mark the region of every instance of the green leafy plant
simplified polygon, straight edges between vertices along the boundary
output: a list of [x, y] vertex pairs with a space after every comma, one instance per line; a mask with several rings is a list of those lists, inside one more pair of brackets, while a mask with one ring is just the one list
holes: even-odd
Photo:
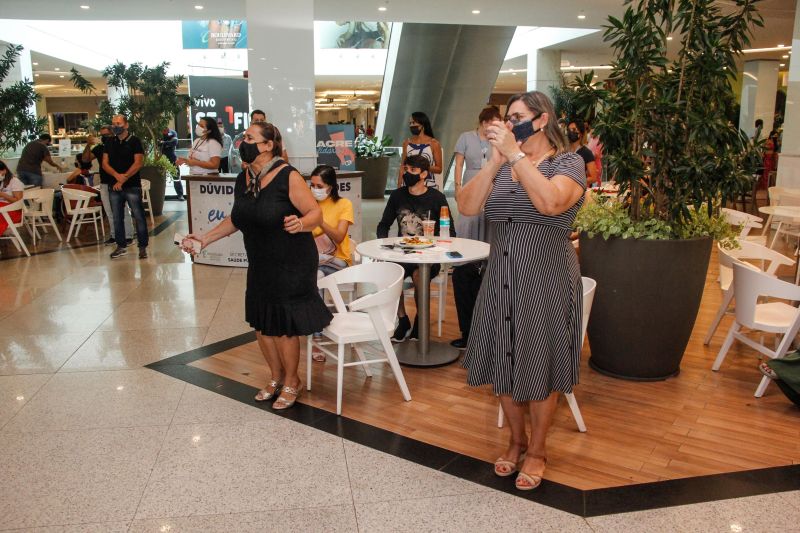
[[384, 148], [390, 146], [393, 140], [391, 136], [386, 135], [381, 139], [375, 136], [368, 136], [364, 134], [359, 134], [356, 138], [354, 144], [356, 153], [358, 158], [377, 158], [383, 156]]
[[605, 92], [601, 87], [600, 82], [593, 82], [594, 71], [582, 75], [577, 75], [570, 81], [562, 74], [560, 86], [551, 86], [550, 91], [556, 113], [560, 117], [571, 119], [579, 118], [585, 121], [594, 121], [596, 109], [601, 97]]
[[[575, 106], [579, 109], [598, 109], [593, 127], [604, 146], [604, 163], [607, 173], [620, 185], [620, 194], [628, 196], [619, 209], [627, 211], [628, 217], [613, 224], [629, 221], [636, 229], [631, 233], [621, 229], [618, 236], [638, 234], [642, 223], [654, 220], [649, 226], [659, 235], [669, 227], [669, 238], [686, 238], [707, 232], [716, 238], [721, 225], [714, 218], [721, 199], [730, 197], [751, 187], [757, 161], [757, 149], [728, 117], [736, 102], [731, 83], [736, 74], [736, 57], [748, 43], [754, 27], [764, 24], [756, 9], [757, 0], [735, 0], [723, 10], [715, 0], [628, 0], [623, 18], [610, 17], [603, 36], [615, 53], [611, 73], [603, 89], [590, 82], [592, 73], [569, 84], [575, 91]], [[667, 39], [671, 35], [680, 45], [677, 55], [667, 53]], [[705, 219], [697, 215], [701, 210], [706, 210]]]
[[13, 150], [27, 141], [33, 136], [44, 130], [46, 119], [38, 117], [29, 111], [41, 97], [35, 91], [33, 81], [25, 80], [3, 86], [3, 83], [13, 68], [23, 48], [19, 45], [9, 44], [0, 59], [0, 154]]
[[661, 240], [676, 239], [687, 239], [701, 237], [710, 237], [721, 242], [724, 247], [733, 248], [738, 246], [736, 238], [740, 228], [731, 227], [722, 216], [709, 215], [710, 210], [705, 208], [689, 210], [688, 220], [685, 224], [675, 225], [652, 216], [633, 219], [627, 206], [622, 202], [595, 195], [578, 213], [574, 225], [578, 231], [587, 233], [590, 238], [600, 236], [607, 240], [609, 238]]
[[157, 154], [155, 155], [151, 153], [144, 157], [143, 166], [150, 167], [157, 167], [161, 173], [170, 175], [174, 179], [178, 177], [178, 170], [176, 166], [171, 163], [167, 157], [161, 154]]
[[[134, 63], [128, 66], [119, 61], [103, 70], [103, 75], [109, 87], [119, 90], [122, 94], [116, 104], [102, 103], [98, 119], [105, 121], [110, 116], [117, 113], [125, 114], [128, 118], [132, 133], [140, 138], [145, 146], [146, 152], [160, 155], [160, 145], [158, 141], [162, 131], [174, 116], [189, 106], [192, 102], [191, 96], [179, 94], [178, 89], [184, 80], [184, 76], [170, 76], [166, 73], [170, 63], [164, 62], [154, 67], [145, 66], [140, 63]], [[71, 80], [74, 86], [85, 93], [93, 93], [96, 89], [93, 84], [73, 68], [71, 72]], [[95, 127], [103, 123], [94, 123]]]

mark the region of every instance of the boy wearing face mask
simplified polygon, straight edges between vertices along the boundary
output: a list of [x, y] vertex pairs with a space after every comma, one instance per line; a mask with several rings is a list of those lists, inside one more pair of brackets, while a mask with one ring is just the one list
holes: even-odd
[[593, 153], [583, 142], [585, 138], [586, 128], [585, 123], [580, 119], [574, 119], [568, 124], [567, 137], [570, 144], [570, 150], [575, 152], [583, 158], [586, 169], [587, 185], [591, 187], [595, 183], [600, 184], [596, 166], [594, 162], [595, 158]]
[[[426, 185], [426, 180], [430, 172], [430, 163], [424, 155], [411, 155], [404, 159], [402, 180], [405, 185], [392, 192], [389, 198], [382, 217], [377, 228], [377, 238], [386, 238], [394, 221], [398, 223], [398, 236], [423, 236], [422, 221], [430, 217], [436, 221], [434, 235], [439, 236], [439, 214], [442, 206], [446, 206], [451, 214], [447, 200], [443, 193]], [[398, 310], [399, 323], [393, 336], [394, 341], [401, 342], [409, 338], [416, 339], [418, 330], [416, 318], [412, 327], [405, 309], [403, 298], [400, 298]], [[412, 277], [415, 287], [415, 299], [419, 293], [418, 264], [401, 264], [405, 270], [405, 277]], [[431, 268], [431, 280], [439, 274], [440, 265], [434, 264]], [[450, 214], [451, 237], [455, 237], [455, 224]]]

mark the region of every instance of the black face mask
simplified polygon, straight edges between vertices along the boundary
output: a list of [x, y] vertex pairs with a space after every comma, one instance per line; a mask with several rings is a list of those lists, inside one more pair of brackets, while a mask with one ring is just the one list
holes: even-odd
[[533, 125], [533, 121], [541, 117], [541, 113], [529, 120], [513, 124], [512, 131], [517, 142], [524, 143], [529, 138], [543, 129], [541, 128], [535, 129]]
[[410, 188], [417, 184], [420, 181], [421, 177], [419, 174], [414, 174], [408, 171], [403, 174], [404, 183]]
[[422, 130], [422, 128], [418, 126], [412, 126], [408, 129], [410, 129], [411, 134], [415, 136], [420, 134]]
[[243, 141], [239, 146], [239, 150], [240, 156], [242, 161], [249, 164], [253, 162], [261, 153], [258, 148], [258, 143], [248, 143]]
[[568, 131], [567, 136], [570, 142], [573, 143], [577, 142], [579, 140], [580, 136], [579, 132], [575, 131]]
[[105, 143], [109, 141], [113, 138], [113, 135], [101, 135], [102, 142]]

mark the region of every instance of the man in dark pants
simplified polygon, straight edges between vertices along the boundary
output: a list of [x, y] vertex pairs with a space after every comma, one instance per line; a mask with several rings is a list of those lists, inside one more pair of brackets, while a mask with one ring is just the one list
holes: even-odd
[[126, 202], [135, 220], [140, 259], [147, 259], [148, 230], [143, 207], [141, 183], [139, 172], [143, 164], [144, 152], [141, 141], [135, 136], [129, 133], [127, 118], [123, 115], [115, 115], [112, 121], [112, 131], [114, 135], [105, 145], [102, 165], [105, 171], [115, 179], [110, 196], [115, 227], [115, 235], [117, 247], [110, 255], [112, 259], [127, 255], [124, 225], [124, 209]]
[[451, 342], [452, 347], [460, 349], [466, 348], [471, 326], [473, 312], [486, 268], [486, 261], [476, 261], [453, 268], [452, 278], [454, 294], [459, 325], [462, 337]]
[[[161, 149], [163, 155], [174, 165], [176, 165], [177, 156], [176, 155], [176, 151], [178, 144], [178, 137], [176, 132], [169, 128], [165, 128], [162, 132]], [[184, 201], [184, 194], [183, 185], [180, 176], [172, 182], [179, 201]]]
[[23, 149], [16, 169], [18, 178], [26, 185], [42, 186], [43, 182], [42, 162], [46, 162], [51, 166], [59, 170], [59, 172], [64, 172], [64, 168], [53, 161], [48, 148], [53, 140], [49, 134], [43, 134], [39, 136], [38, 140], [29, 142]]

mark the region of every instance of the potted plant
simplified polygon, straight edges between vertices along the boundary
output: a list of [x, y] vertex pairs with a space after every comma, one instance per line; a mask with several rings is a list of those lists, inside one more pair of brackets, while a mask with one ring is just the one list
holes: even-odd
[[362, 197], [366, 199], [383, 198], [385, 193], [389, 166], [389, 157], [384, 155], [384, 149], [391, 144], [392, 138], [387, 135], [380, 139], [375, 136], [369, 136], [361, 134], [355, 138], [356, 162], [356, 169], [365, 173], [362, 183]]
[[7, 84], [3, 83], [15, 64], [23, 47], [18, 45], [8, 44], [5, 52], [0, 59], [0, 155], [6, 152], [10, 152], [29, 140], [30, 136], [36, 134], [43, 129], [46, 122], [45, 118], [38, 118], [30, 111], [41, 97], [35, 91], [33, 81], [25, 80]]
[[[177, 92], [184, 80], [184, 76], [170, 76], [166, 73], [170, 63], [164, 62], [154, 67], [145, 66], [140, 63], [134, 63], [128, 66], [119, 61], [103, 70], [102, 74], [110, 88], [115, 88], [121, 92], [120, 98], [114, 103], [105, 104], [101, 111], [125, 114], [128, 118], [131, 132], [142, 140], [146, 154], [146, 163], [159, 162], [162, 155], [159, 142], [162, 131], [179, 112], [186, 109], [192, 102], [191, 96]], [[163, 165], [145, 164], [141, 171], [141, 177], [151, 181], [151, 200], [154, 215], [160, 215], [163, 209], [164, 196], [167, 174]], [[95, 86], [73, 68], [71, 80], [75, 86], [84, 92], [94, 92]]]
[[[722, 201], [747, 187], [753, 173], [753, 146], [728, 116], [736, 101], [731, 84], [736, 75], [736, 57], [748, 43], [753, 27], [763, 24], [755, 8], [756, 0], [739, 0], [723, 12], [715, 0], [641, 1], [630, 3], [621, 19], [610, 17], [603, 37], [616, 53], [606, 87], [591, 84], [591, 75], [573, 81], [576, 106], [584, 111], [597, 109], [593, 128], [603, 144], [605, 171], [619, 184], [620, 197], [615, 201], [590, 205], [579, 213], [575, 225], [580, 234], [580, 259], [582, 273], [598, 282], [588, 334], [592, 354], [589, 365], [606, 375], [639, 380], [657, 380], [676, 375], [693, 327], [701, 299], [713, 240], [728, 240], [734, 232], [717, 214]], [[680, 44], [676, 54], [668, 54], [667, 37]]]

